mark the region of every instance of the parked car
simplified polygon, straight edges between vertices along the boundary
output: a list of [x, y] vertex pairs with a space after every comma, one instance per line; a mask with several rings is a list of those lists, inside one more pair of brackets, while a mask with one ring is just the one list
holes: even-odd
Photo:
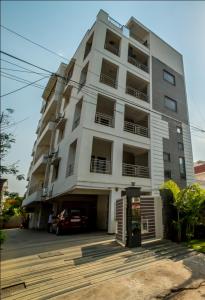
[[57, 234], [55, 235], [59, 235], [66, 232], [73, 231], [77, 231], [75, 230], [81, 231], [87, 229], [88, 225], [88, 217], [82, 214], [82, 212], [78, 209], [72, 209], [68, 210], [63, 210], [57, 217], [53, 217], [53, 222], [51, 228], [51, 232], [53, 232]]

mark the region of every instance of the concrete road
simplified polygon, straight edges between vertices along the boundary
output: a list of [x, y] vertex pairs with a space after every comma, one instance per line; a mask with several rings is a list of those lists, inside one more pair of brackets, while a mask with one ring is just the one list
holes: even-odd
[[2, 249], [2, 299], [14, 300], [29, 299], [61, 299], [78, 300], [84, 299], [93, 300], [131, 300], [166, 299], [187, 299], [185, 298], [174, 298], [179, 294], [171, 291], [173, 287], [178, 288], [190, 286], [196, 284], [197, 298], [188, 298], [195, 300], [204, 295], [203, 281], [205, 276], [205, 255], [198, 255], [193, 251], [179, 245], [166, 241], [145, 245], [139, 248], [129, 249], [121, 247], [113, 240], [113, 236], [101, 233], [93, 233], [62, 236], [58, 237], [47, 233], [16, 229], [18, 230], [7, 230], [8, 238]]

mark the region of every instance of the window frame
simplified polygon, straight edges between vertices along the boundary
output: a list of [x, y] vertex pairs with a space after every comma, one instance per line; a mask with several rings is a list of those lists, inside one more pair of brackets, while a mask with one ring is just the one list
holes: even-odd
[[[176, 131], [178, 135], [182, 135], [182, 127], [178, 126], [176, 126]], [[180, 131], [181, 132], [178, 132], [178, 128]]]
[[[180, 176], [182, 179], [186, 179], [186, 168], [185, 161], [185, 157], [181, 156], [180, 155], [178, 160], [179, 162], [179, 166]], [[180, 160], [181, 158], [183, 162], [183, 166], [182, 164], [184, 171], [183, 169], [183, 174], [181, 171], [181, 167]]]
[[[170, 97], [165, 95], [164, 98], [164, 105], [167, 110], [168, 108], [168, 110], [173, 112], [176, 113], [178, 112], [177, 101], [175, 99], [171, 98]], [[175, 108], [177, 109], [174, 110], [168, 106], [166, 104], [166, 100], [168, 100], [173, 103], [175, 103]]]
[[[163, 80], [174, 86], [176, 86], [176, 82], [175, 75], [174, 75], [168, 71], [164, 69], [163, 70]], [[173, 78], [173, 83], [167, 79], [166, 80], [165, 74], [166, 74]]]
[[[169, 169], [165, 169], [164, 172], [164, 179], [167, 180], [172, 179], [172, 174], [170, 169], [168, 170]], [[169, 172], [170, 176], [169, 177], [165, 176], [165, 172]]]
[[[168, 152], [163, 152], [163, 158], [164, 162], [170, 162], [171, 160], [170, 153]], [[168, 159], [165, 159], [165, 158], [166, 154]]]
[[[184, 151], [184, 144], [182, 142], [178, 142], [178, 149], [180, 151]], [[181, 149], [179, 146], [179, 145], [181, 145]]]

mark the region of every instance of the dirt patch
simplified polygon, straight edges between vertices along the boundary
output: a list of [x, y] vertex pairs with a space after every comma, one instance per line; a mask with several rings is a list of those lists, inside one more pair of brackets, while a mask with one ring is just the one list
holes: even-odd
[[[199, 286], [205, 279], [205, 256], [202, 254], [183, 260], [185, 261], [176, 262], [169, 260], [160, 261], [152, 265], [146, 270], [132, 273], [128, 275], [92, 286], [86, 289], [80, 290], [72, 294], [62, 296], [57, 299], [59, 300], [67, 299], [70, 300], [80, 300], [84, 299], [93, 300], [126, 300], [152, 300], [156, 299], [191, 300], [205, 299], [205, 288], [203, 285]], [[194, 283], [200, 287], [193, 289], [183, 290], [183, 288], [194, 286]], [[177, 291], [178, 288], [181, 292], [171, 292], [173, 291]]]

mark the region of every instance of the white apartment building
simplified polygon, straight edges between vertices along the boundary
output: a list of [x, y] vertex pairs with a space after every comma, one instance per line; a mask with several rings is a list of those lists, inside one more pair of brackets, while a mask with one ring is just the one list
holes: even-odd
[[163, 237], [162, 210], [162, 203], [159, 193], [159, 186], [168, 178], [172, 178], [183, 186], [193, 181], [193, 164], [184, 76], [182, 55], [131, 16], [125, 27], [115, 21], [101, 9], [92, 28], [88, 30], [68, 65], [62, 63], [55, 75], [51, 76], [43, 94], [42, 116], [37, 127], [37, 137], [32, 154], [33, 158], [28, 175], [29, 184], [26, 198], [23, 203], [31, 212], [30, 228], [44, 228], [51, 208], [57, 213], [66, 207], [84, 209], [88, 215], [93, 229], [105, 230], [109, 233], [115, 233], [115, 201], [121, 197], [124, 189], [134, 184], [142, 190], [142, 199], [150, 199], [145, 215], [149, 221], [147, 232], [143, 238]]

